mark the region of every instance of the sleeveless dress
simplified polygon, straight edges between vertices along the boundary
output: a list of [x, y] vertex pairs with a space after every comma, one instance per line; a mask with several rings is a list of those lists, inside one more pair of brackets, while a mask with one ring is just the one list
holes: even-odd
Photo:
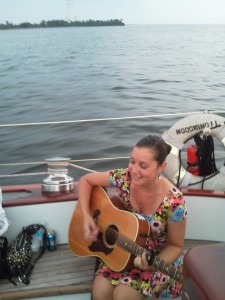
[[[146, 271], [142, 271], [139, 269], [133, 269], [129, 271], [115, 272], [110, 269], [100, 258], [97, 267], [96, 274], [104, 277], [108, 279], [112, 285], [124, 284], [130, 286], [146, 296], [154, 298], [163, 297], [176, 297], [180, 295], [182, 285], [160, 271], [152, 272]], [[151, 237], [148, 246], [155, 254], [159, 253], [166, 245], [167, 233], [167, 222], [181, 222], [187, 215], [187, 210], [183, 195], [178, 189], [174, 187], [165, 196], [156, 212], [154, 214], [143, 217], [150, 223], [151, 233]], [[109, 179], [110, 185], [117, 188], [121, 200], [128, 211], [136, 212], [132, 207], [129, 200], [129, 193], [131, 180], [128, 169], [118, 169], [110, 172]], [[182, 272], [183, 260], [181, 255], [172, 265]]]

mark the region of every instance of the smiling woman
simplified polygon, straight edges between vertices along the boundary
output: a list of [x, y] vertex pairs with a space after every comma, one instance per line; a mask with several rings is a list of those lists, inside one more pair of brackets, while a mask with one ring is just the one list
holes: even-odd
[[[93, 299], [106, 299], [107, 295], [114, 299], [118, 300], [125, 296], [131, 299], [143, 299], [147, 296], [179, 296], [182, 288], [181, 280], [182, 266], [182, 252], [184, 241], [187, 214], [186, 205], [182, 193], [161, 174], [166, 165], [166, 158], [172, 148], [160, 137], [152, 135], [143, 138], [134, 146], [131, 152], [130, 161], [127, 169], [117, 169], [106, 172], [98, 172], [85, 175], [80, 179], [78, 195], [80, 207], [80, 228], [79, 232], [83, 232], [84, 249], [86, 241], [89, 251], [98, 252], [101, 248], [104, 254], [103, 241], [109, 240], [104, 236], [104, 232], [110, 232], [114, 240], [118, 240], [119, 247], [129, 249], [134, 256], [127, 268], [118, 268], [105, 263], [104, 256], [99, 261], [93, 284]], [[145, 236], [146, 241], [143, 241], [147, 249], [135, 251], [136, 247], [130, 246], [130, 241], [126, 239], [128, 234], [127, 229], [132, 232], [137, 232], [131, 229], [131, 224], [126, 222], [125, 226], [120, 225], [118, 230], [115, 225], [120, 220], [126, 219], [121, 216], [119, 220], [113, 221], [111, 226], [105, 230], [104, 225], [104, 209], [107, 205], [102, 203], [103, 197], [99, 196], [92, 198], [92, 192], [96, 192], [96, 185], [107, 188], [112, 187], [118, 190], [120, 204], [133, 216], [142, 222], [145, 220], [146, 232], [141, 231], [142, 240]], [[78, 235], [71, 235], [71, 244], [75, 244]], [[113, 260], [117, 262], [123, 254], [119, 254]], [[172, 275], [169, 270], [176, 268]], [[113, 210], [109, 214], [112, 220]], [[122, 238], [116, 236], [122, 232]], [[101, 207], [97, 209], [96, 204]]]

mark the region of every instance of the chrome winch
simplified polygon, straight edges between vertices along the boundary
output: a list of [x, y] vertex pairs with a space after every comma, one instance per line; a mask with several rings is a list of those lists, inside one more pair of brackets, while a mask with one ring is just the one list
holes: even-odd
[[50, 193], [53, 192], [70, 192], [74, 190], [74, 179], [67, 175], [68, 173], [68, 163], [70, 159], [70, 158], [55, 157], [55, 158], [46, 159], [45, 161], [47, 162], [49, 175], [46, 179], [43, 180], [42, 187], [42, 192]]

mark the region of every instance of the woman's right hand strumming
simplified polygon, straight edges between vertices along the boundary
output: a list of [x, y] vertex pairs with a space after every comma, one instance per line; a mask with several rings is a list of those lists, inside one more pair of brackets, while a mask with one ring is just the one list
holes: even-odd
[[83, 221], [83, 229], [84, 239], [87, 241], [91, 241], [89, 242], [95, 241], [97, 240], [98, 232], [99, 234], [99, 229], [94, 220], [92, 216], [88, 215], [86, 215]]

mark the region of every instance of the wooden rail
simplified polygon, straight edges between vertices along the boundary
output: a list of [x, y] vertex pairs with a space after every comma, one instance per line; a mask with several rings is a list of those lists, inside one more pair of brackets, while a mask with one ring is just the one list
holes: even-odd
[[[53, 193], [42, 193], [41, 184], [32, 184], [13, 186], [1, 186], [3, 197], [3, 207], [11, 207], [18, 206], [39, 204], [48, 203], [69, 201], [73, 201], [78, 199], [77, 190], [78, 182], [74, 182], [75, 187], [74, 191], [69, 193], [65, 192]], [[221, 191], [192, 189], [185, 189], [181, 189], [181, 190], [185, 196], [211, 197], [221, 198], [225, 198], [225, 191]], [[115, 193], [114, 189], [107, 189], [109, 193]]]

